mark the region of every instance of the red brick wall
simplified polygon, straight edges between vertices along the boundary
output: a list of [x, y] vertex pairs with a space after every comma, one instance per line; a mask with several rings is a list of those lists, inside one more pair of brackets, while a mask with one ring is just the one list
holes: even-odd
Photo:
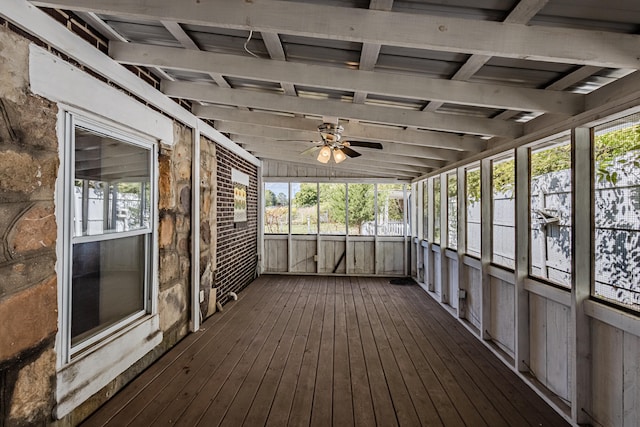
[[[257, 216], [258, 208], [257, 185], [257, 167], [219, 145], [216, 145], [217, 175], [217, 265], [215, 276], [218, 299], [223, 304], [229, 300], [228, 293], [232, 291], [237, 293], [246, 286], [254, 279], [257, 265]], [[233, 219], [234, 197], [231, 175], [232, 167], [250, 176], [250, 180], [247, 195], [247, 223], [245, 228], [235, 228]]]

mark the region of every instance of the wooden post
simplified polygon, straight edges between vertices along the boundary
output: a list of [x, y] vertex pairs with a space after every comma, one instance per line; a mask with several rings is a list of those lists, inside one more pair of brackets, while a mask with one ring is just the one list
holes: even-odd
[[427, 236], [428, 243], [426, 248], [426, 257], [427, 261], [425, 267], [425, 282], [427, 283], [428, 291], [435, 292], [434, 275], [433, 271], [434, 267], [434, 259], [432, 247], [434, 238], [434, 199], [433, 182], [435, 178], [429, 178], [427, 181], [427, 195], [428, 199], [427, 214], [428, 225]]
[[[591, 412], [592, 383], [591, 378], [591, 345], [590, 322], [585, 312], [585, 303], [589, 298], [591, 293], [593, 265], [593, 184], [591, 140], [592, 134], [590, 128], [575, 128], [572, 132], [572, 222], [573, 226], [572, 241], [572, 271], [570, 343], [570, 375], [572, 383], [571, 410], [573, 423], [586, 424], [591, 422], [587, 414]], [[610, 351], [608, 348], [600, 351]]]
[[515, 293], [514, 297], [515, 343], [515, 366], [518, 371], [525, 372], [529, 370], [530, 361], [529, 312], [529, 295], [525, 288], [525, 280], [528, 276], [529, 270], [530, 213], [529, 158], [529, 147], [520, 147], [516, 149], [515, 162], [515, 235], [516, 239], [515, 258]]
[[457, 217], [457, 242], [458, 264], [458, 282], [459, 294], [458, 309], [457, 313], [459, 318], [466, 318], [466, 305], [468, 297], [467, 292], [468, 294], [467, 278], [466, 274], [467, 268], [464, 263], [464, 258], [467, 251], [466, 235], [467, 231], [466, 216], [466, 168], [462, 167], [457, 169], [457, 204], [458, 208]]
[[492, 241], [493, 226], [492, 215], [492, 161], [489, 159], [482, 159], [480, 168], [481, 174], [481, 254], [482, 274], [481, 297], [481, 338], [487, 340], [491, 339], [488, 333], [491, 326], [491, 279], [489, 273], [489, 268], [491, 263]]
[[451, 296], [449, 294], [448, 261], [446, 255], [446, 249], [448, 245], [448, 178], [447, 173], [441, 173], [436, 179], [440, 180], [440, 256], [440, 263], [435, 267], [440, 269], [440, 276], [441, 282], [440, 286], [441, 290], [441, 295], [440, 302], [450, 304], [451, 300]]

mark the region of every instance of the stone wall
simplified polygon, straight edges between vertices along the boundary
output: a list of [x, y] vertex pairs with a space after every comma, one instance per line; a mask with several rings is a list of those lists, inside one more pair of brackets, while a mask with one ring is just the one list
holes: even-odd
[[217, 181], [216, 144], [203, 137], [200, 144], [200, 248], [200, 291], [204, 294], [204, 298], [200, 305], [200, 309], [204, 319], [215, 312], [215, 300], [211, 294], [213, 285], [215, 287], [214, 277], [216, 269], [217, 211], [216, 207]]
[[57, 110], [56, 105], [28, 94], [28, 42], [5, 28], [0, 26], [0, 237], [0, 417], [0, 426], [8, 425], [15, 426], [43, 424], [50, 419], [55, 385], [55, 360], [54, 345], [57, 328], [57, 277], [55, 271], [57, 230], [54, 205], [55, 184], [58, 171], [58, 145], [56, 132]]
[[[245, 287], [255, 278], [258, 252], [257, 243], [257, 218], [258, 208], [257, 167], [223, 147], [218, 145], [216, 149], [218, 187], [217, 192], [217, 265], [215, 281], [218, 292], [218, 298], [222, 304], [229, 300], [229, 291], [238, 292]], [[232, 167], [248, 175], [250, 179], [249, 186], [247, 190], [247, 222], [246, 227], [236, 228], [234, 222], [234, 195], [231, 174]]]
[[169, 332], [170, 337], [165, 336], [164, 340], [171, 346], [187, 333], [190, 310], [189, 301], [191, 277], [191, 244], [190, 240], [191, 228], [191, 208], [192, 130], [183, 126], [174, 124], [174, 146], [170, 148], [162, 148], [159, 158], [159, 299], [160, 326], [164, 333]]

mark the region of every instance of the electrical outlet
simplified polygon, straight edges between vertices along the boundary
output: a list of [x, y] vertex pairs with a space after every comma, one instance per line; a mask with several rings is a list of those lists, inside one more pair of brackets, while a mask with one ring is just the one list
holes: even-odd
[[204, 290], [200, 290], [199, 295], [199, 297], [200, 303], [204, 302], [205, 296]]
[[318, 256], [317, 254], [313, 256], [314, 262], [318, 262]]

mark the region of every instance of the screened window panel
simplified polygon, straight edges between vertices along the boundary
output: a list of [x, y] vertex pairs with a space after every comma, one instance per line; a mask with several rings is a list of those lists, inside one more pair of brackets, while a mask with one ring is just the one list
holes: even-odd
[[289, 234], [289, 188], [288, 183], [268, 182], [265, 185], [265, 192], [264, 196], [265, 202], [264, 225], [264, 234]]
[[567, 137], [530, 150], [530, 256], [529, 275], [567, 287], [571, 285], [571, 257], [572, 215], [571, 144]]
[[357, 236], [375, 235], [374, 194], [374, 184], [348, 184], [348, 215], [349, 235], [359, 235]]
[[457, 249], [458, 238], [457, 237], [458, 214], [457, 197], [457, 177], [455, 173], [447, 174], [447, 209], [448, 229], [447, 246], [452, 249]]
[[346, 184], [342, 183], [320, 183], [319, 186], [320, 233], [332, 235], [346, 235]]
[[465, 175], [466, 183], [465, 187], [466, 195], [466, 220], [467, 246], [466, 250], [468, 254], [478, 257], [481, 255], [481, 213], [480, 180], [480, 168], [467, 169]]
[[492, 256], [491, 260], [494, 264], [513, 269], [515, 266], [515, 161], [513, 155], [506, 158], [492, 161], [492, 209], [493, 223]]
[[633, 310], [640, 311], [640, 113], [629, 116], [594, 128], [593, 154], [595, 175], [594, 218], [595, 283], [593, 291], [594, 296], [610, 301]]
[[318, 185], [315, 183], [291, 183], [291, 234], [317, 234], [318, 230]]
[[404, 225], [404, 184], [378, 184], [377, 187], [377, 235], [382, 236], [402, 236], [405, 234]]
[[433, 243], [440, 244], [441, 238], [441, 228], [440, 224], [441, 216], [441, 189], [440, 176], [434, 178], [433, 183], [434, 201], [433, 224]]

